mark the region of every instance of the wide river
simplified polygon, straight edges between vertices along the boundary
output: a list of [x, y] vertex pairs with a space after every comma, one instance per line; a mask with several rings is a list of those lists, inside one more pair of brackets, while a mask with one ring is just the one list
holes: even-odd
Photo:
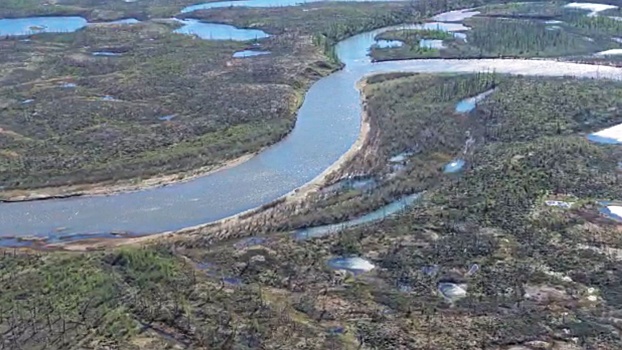
[[[309, 182], [338, 160], [352, 145], [358, 136], [361, 123], [361, 96], [354, 85], [366, 75], [387, 72], [464, 72], [493, 71], [512, 74], [622, 79], [622, 69], [610, 67], [539, 60], [418, 60], [371, 63], [367, 54], [376, 34], [385, 28], [348, 38], [337, 45], [337, 54], [345, 64], [345, 68], [318, 81], [310, 88], [299, 111], [295, 128], [285, 139], [246, 162], [234, 167], [186, 182], [135, 192], [122, 193], [108, 196], [79, 197], [26, 202], [0, 203], [0, 236], [39, 236], [51, 238], [72, 234], [79, 235], [103, 234], [113, 231], [125, 231], [134, 234], [149, 234], [178, 229], [219, 220], [268, 203]], [[62, 227], [63, 233], [57, 232]]]

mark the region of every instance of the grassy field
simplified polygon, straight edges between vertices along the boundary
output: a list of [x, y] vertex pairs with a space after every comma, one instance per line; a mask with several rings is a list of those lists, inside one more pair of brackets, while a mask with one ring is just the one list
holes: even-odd
[[[619, 224], [599, 216], [595, 201], [619, 199], [622, 195], [616, 164], [622, 153], [617, 147], [591, 144], [582, 134], [620, 123], [622, 83], [560, 78], [509, 77], [490, 74], [464, 75], [427, 75], [395, 74], [370, 77], [364, 89], [367, 109], [373, 128], [366, 155], [354, 159], [347, 168], [379, 175], [386, 171], [387, 158], [405, 151], [411, 152], [401, 176], [388, 180], [398, 194], [420, 185], [428, 190], [425, 200], [399, 217], [318, 239], [297, 241], [265, 221], [264, 231], [250, 225], [241, 231], [246, 235], [267, 234], [263, 239], [214, 242], [213, 237], [187, 238], [172, 244], [80, 254], [6, 254], [0, 258], [0, 327], [10, 347], [36, 348], [45, 342], [49, 348], [91, 347], [164, 349], [168, 346], [207, 348], [301, 347], [315, 349], [397, 348], [402, 349], [509, 349], [513, 346], [561, 349], [620, 348], [619, 326], [614, 319], [622, 303]], [[377, 268], [358, 276], [330, 269], [326, 263], [334, 256], [361, 256], [371, 261]], [[455, 112], [457, 102], [492, 88], [494, 92], [469, 113]], [[463, 173], [441, 174], [441, 166], [457, 156], [468, 161]], [[464, 296], [439, 291], [440, 283], [454, 283], [467, 290]], [[547, 206], [544, 200], [557, 199], [574, 203], [569, 209]], [[466, 130], [475, 141], [465, 150]], [[311, 222], [329, 211], [321, 207]], [[369, 195], [358, 203], [373, 201]]]
[[[401, 48], [373, 48], [371, 55], [376, 61], [413, 58], [463, 58], [518, 57], [569, 57], [575, 60], [599, 62], [604, 60], [590, 55], [594, 53], [622, 47], [622, 44], [612, 39], [622, 30], [622, 22], [603, 16], [589, 18], [584, 11], [564, 9], [561, 3], [537, 3], [517, 3], [484, 6], [481, 10], [481, 15], [465, 20], [465, 25], [471, 28], [466, 34], [466, 40], [449, 36], [443, 38], [417, 30], [411, 30], [383, 33], [378, 39], [391, 38], [405, 43]], [[443, 40], [443, 48], [427, 49], [419, 47], [419, 39], [433, 39], [438, 38]], [[620, 61], [613, 56], [604, 61], [615, 62]]]

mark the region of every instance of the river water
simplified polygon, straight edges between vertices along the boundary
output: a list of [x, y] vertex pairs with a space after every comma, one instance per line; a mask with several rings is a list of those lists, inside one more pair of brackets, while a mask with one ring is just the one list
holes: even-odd
[[376, 35], [384, 30], [406, 27], [398, 26], [356, 35], [339, 43], [336, 48], [338, 56], [345, 64], [345, 68], [318, 81], [310, 88], [299, 111], [295, 128], [285, 139], [244, 163], [188, 182], [140, 191], [104, 196], [82, 197], [11, 203], [0, 203], [0, 236], [23, 236], [58, 237], [57, 229], [62, 226], [64, 235], [100, 234], [115, 231], [121, 231], [133, 234], [148, 234], [178, 229], [219, 220], [268, 203], [309, 182], [325, 170], [350, 148], [358, 136], [361, 123], [361, 106], [359, 93], [355, 86], [363, 76], [386, 72], [470, 72], [493, 71], [512, 74], [622, 79], [622, 69], [610, 67], [540, 60], [419, 60], [372, 63], [367, 55]]

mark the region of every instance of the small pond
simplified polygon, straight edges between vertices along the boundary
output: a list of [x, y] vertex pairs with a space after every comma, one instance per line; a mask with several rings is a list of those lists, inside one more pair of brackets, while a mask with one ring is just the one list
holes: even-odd
[[370, 271], [376, 267], [369, 260], [359, 257], [336, 257], [328, 260], [327, 265], [331, 268], [337, 270], [346, 270], [356, 274]]
[[438, 291], [448, 300], [453, 302], [463, 298], [467, 296], [466, 287], [467, 286], [450, 283], [446, 282], [442, 282], [438, 284]]
[[73, 32], [86, 26], [87, 24], [87, 20], [81, 17], [73, 16], [60, 16], [56, 17], [33, 17], [9, 19], [0, 19], [0, 36], [10, 35], [15, 36], [27, 35], [46, 32], [63, 33]]
[[245, 50], [244, 50], [243, 51], [239, 51], [235, 52], [232, 56], [234, 58], [243, 58], [270, 54], [270, 52], [268, 51]]
[[459, 102], [454, 110], [458, 113], [467, 113], [475, 109], [476, 105], [487, 97], [495, 91], [492, 89], [473, 97], [465, 99]]
[[203, 39], [212, 40], [223, 40], [246, 41], [264, 38], [270, 36], [261, 30], [253, 29], [242, 29], [229, 25], [203, 22], [193, 19], [186, 20], [176, 20], [184, 25], [173, 32], [188, 35], [195, 35]]
[[451, 162], [445, 165], [444, 169], [443, 167], [443, 172], [446, 173], [454, 173], [458, 172], [462, 170], [466, 162], [462, 159], [456, 159]]

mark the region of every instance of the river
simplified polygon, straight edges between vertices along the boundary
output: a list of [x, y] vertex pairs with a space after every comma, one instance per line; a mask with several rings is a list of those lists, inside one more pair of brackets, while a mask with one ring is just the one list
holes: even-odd
[[[158, 233], [216, 221], [271, 202], [312, 180], [339, 159], [351, 146], [358, 136], [361, 124], [361, 105], [356, 83], [366, 75], [389, 72], [466, 72], [493, 71], [512, 74], [622, 79], [622, 69], [610, 67], [542, 60], [508, 60], [496, 59], [474, 60], [419, 60], [372, 63], [367, 55], [368, 48], [373, 44], [375, 35], [391, 27], [353, 36], [339, 43], [336, 48], [338, 57], [345, 63], [345, 68], [318, 81], [310, 88], [298, 113], [295, 128], [285, 139], [240, 165], [186, 182], [147, 190], [110, 195], [9, 203], [0, 203], [0, 236], [25, 236], [56, 237], [69, 234], [82, 238], [89, 235], [95, 236], [117, 231], [138, 235]], [[62, 234], [57, 231], [59, 227], [63, 228]]]

